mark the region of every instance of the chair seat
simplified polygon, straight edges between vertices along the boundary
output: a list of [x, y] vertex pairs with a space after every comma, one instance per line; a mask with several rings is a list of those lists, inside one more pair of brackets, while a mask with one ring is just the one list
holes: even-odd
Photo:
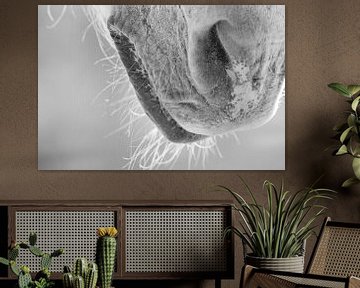
[[339, 277], [329, 276], [310, 274], [303, 274], [288, 272], [273, 271], [269, 270], [256, 268], [249, 265], [246, 265], [244, 268], [243, 273], [246, 278], [244, 282], [242, 287], [257, 288], [270, 288], [274, 287], [297, 288], [311, 287], [334, 288], [360, 287], [360, 278], [354, 277]]
[[347, 278], [339, 279], [339, 280], [335, 278], [331, 277], [328, 278], [334, 278], [332, 279], [322, 279], [314, 277], [310, 278], [308, 276], [310, 275], [304, 275], [304, 278], [296, 276], [280, 276], [280, 275], [276, 277], [278, 277], [285, 280], [293, 283], [296, 284], [296, 287], [301, 287], [306, 286], [317, 287], [338, 288], [345, 288], [346, 286]]

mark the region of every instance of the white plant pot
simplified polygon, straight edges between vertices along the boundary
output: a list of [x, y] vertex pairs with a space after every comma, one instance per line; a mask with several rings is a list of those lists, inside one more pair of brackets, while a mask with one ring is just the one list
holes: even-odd
[[303, 273], [304, 271], [304, 256], [298, 256], [286, 258], [269, 258], [257, 257], [249, 255], [246, 255], [245, 259], [245, 263], [252, 266], [259, 268], [272, 270], [277, 271], [295, 272], [299, 273]]

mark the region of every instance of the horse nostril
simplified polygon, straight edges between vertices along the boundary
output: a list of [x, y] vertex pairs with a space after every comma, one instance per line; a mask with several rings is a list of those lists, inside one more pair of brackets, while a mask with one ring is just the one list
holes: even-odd
[[209, 61], [210, 61], [217, 67], [224, 67], [224, 69], [229, 66], [230, 60], [228, 55], [218, 35], [218, 29], [217, 29], [219, 22], [214, 25], [213, 25], [209, 31], [209, 40], [212, 45], [210, 50], [209, 53]]
[[199, 92], [203, 94], [207, 94], [214, 90], [217, 86], [226, 84], [223, 82], [227, 74], [226, 70], [230, 64], [230, 59], [218, 35], [217, 22], [208, 29], [199, 31], [193, 31], [189, 38], [190, 46], [189, 55], [189, 68], [196, 87]]

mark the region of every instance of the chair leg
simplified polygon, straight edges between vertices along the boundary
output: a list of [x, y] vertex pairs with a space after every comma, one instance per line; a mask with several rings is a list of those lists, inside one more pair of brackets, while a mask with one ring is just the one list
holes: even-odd
[[251, 277], [253, 273], [254, 267], [253, 267], [249, 265], [244, 265], [244, 268], [243, 266], [241, 276], [239, 288], [244, 288], [248, 287], [249, 283], [250, 283]]
[[215, 281], [215, 288], [221, 288], [221, 279], [220, 278], [216, 278]]

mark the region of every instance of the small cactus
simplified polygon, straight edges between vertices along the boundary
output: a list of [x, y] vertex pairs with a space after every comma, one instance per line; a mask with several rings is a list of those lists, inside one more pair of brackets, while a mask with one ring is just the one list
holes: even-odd
[[74, 277], [69, 266], [64, 266], [62, 278], [63, 288], [73, 288], [74, 284]]
[[65, 265], [63, 269], [63, 273], [71, 273], [71, 268], [69, 266]]
[[77, 258], [74, 264], [74, 272], [72, 273], [69, 266], [64, 266], [63, 279], [63, 288], [77, 288], [74, 283], [77, 282], [76, 286], [77, 285], [81, 287], [83, 281], [84, 288], [95, 288], [97, 283], [98, 275], [98, 269], [96, 263], [91, 263], [87, 264], [88, 262], [86, 258]]
[[30, 245], [27, 244], [22, 242], [22, 243], [19, 244], [19, 247], [23, 249], [29, 249]]
[[95, 288], [96, 286], [97, 281], [98, 277], [98, 267], [96, 263], [89, 263], [87, 273], [86, 271], [85, 284], [85, 288]]
[[73, 286], [75, 288], [85, 288], [85, 285], [84, 280], [82, 276], [77, 275], [77, 276], [74, 277]]
[[[59, 249], [50, 254], [49, 253], [45, 253], [36, 246], [37, 237], [35, 233], [30, 233], [29, 240], [29, 244], [23, 242], [17, 243], [12, 239], [8, 252], [8, 259], [0, 257], [0, 263], [9, 266], [12, 271], [18, 278], [18, 284], [19, 288], [40, 287], [49, 287], [54, 283], [50, 281], [50, 273], [49, 269], [51, 264], [52, 258], [59, 256], [64, 253], [63, 249]], [[28, 250], [29, 252], [38, 257], [41, 257], [41, 264], [40, 262], [41, 270], [35, 275], [35, 281], [33, 281], [30, 274], [30, 270], [28, 266], [22, 266], [21, 268], [17, 265], [16, 260], [19, 254], [20, 249]]]
[[70, 272], [66, 272], [65, 274], [64, 272], [62, 279], [63, 283], [63, 287], [66, 288], [73, 288], [74, 286], [74, 277], [72, 273]]
[[116, 254], [116, 241], [117, 231], [115, 227], [109, 227], [103, 228], [97, 228], [97, 235], [100, 237], [97, 239], [96, 254], [96, 259], [99, 270], [99, 280], [101, 288], [110, 288], [111, 286], [112, 276], [114, 269]]
[[22, 270], [20, 271], [26, 274], [29, 274], [30, 272], [30, 271], [29, 267], [24, 265], [25, 266], [22, 266], [20, 270]]
[[17, 266], [15, 261], [13, 260], [12, 260], [9, 262], [10, 266], [10, 267], [13, 273], [17, 276], [19, 276], [19, 275], [21, 271], [19, 267]]
[[63, 254], [64, 253], [64, 249], [59, 249], [55, 250], [55, 251], [51, 253], [51, 257], [57, 257]]
[[34, 246], [30, 246], [29, 249], [30, 252], [34, 255], [38, 257], [42, 257], [44, 253], [44, 252], [41, 251], [38, 247]]
[[30, 272], [29, 268], [27, 266], [23, 266], [21, 269], [18, 280], [18, 284], [19, 288], [28, 288], [32, 282], [32, 280], [31, 276], [29, 272]]
[[41, 269], [49, 269], [52, 261], [52, 258], [50, 254], [46, 253], [45, 252], [41, 258], [41, 262], [40, 263]]
[[80, 276], [84, 279], [85, 279], [86, 273], [88, 266], [88, 262], [86, 258], [78, 258], [75, 262], [74, 269], [74, 273], [76, 276]]
[[29, 243], [31, 246], [35, 246], [37, 241], [37, 234], [35, 232], [31, 232], [29, 236]]
[[15, 246], [15, 247], [9, 250], [8, 253], [9, 260], [13, 260], [15, 261], [19, 254], [19, 246]]

